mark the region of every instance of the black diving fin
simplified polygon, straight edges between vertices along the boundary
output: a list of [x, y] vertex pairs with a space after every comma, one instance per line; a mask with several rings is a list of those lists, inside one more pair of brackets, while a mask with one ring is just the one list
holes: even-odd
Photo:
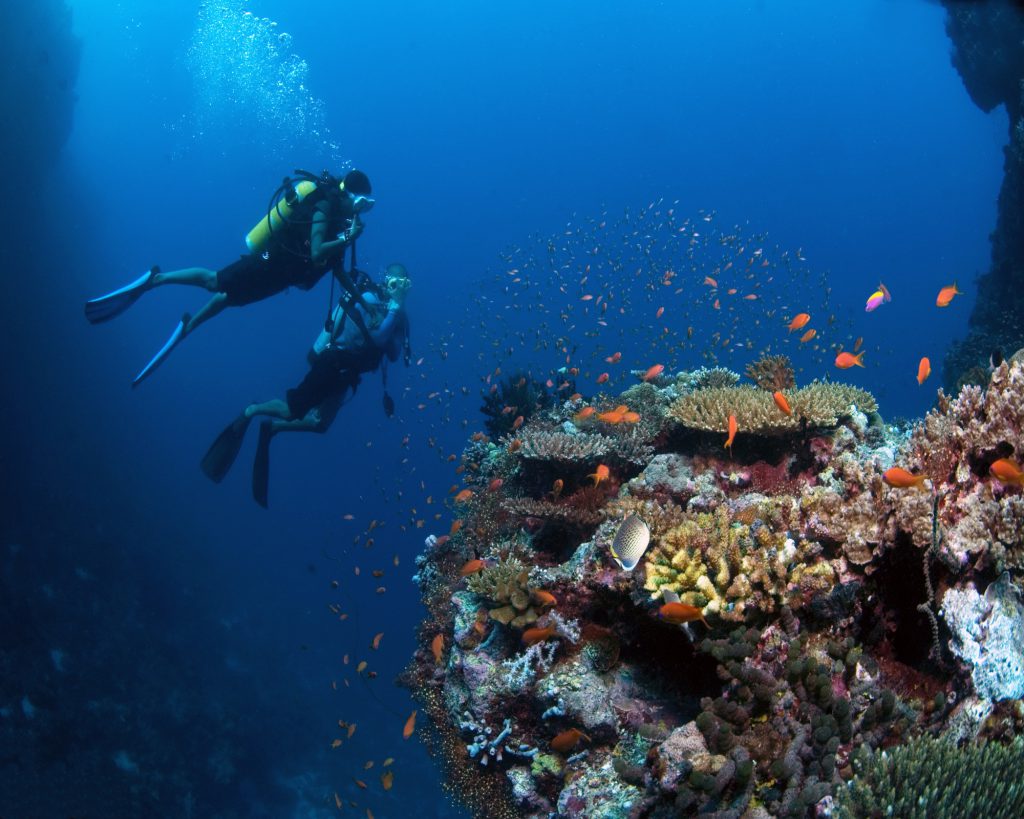
[[264, 508], [268, 508], [269, 462], [269, 449], [272, 436], [272, 422], [268, 420], [261, 423], [259, 434], [259, 441], [253, 466], [252, 481], [252, 488], [253, 496], [257, 503]]
[[243, 413], [231, 422], [216, 438], [201, 461], [201, 468], [205, 475], [215, 482], [220, 483], [230, 470], [238, 455], [251, 420]]

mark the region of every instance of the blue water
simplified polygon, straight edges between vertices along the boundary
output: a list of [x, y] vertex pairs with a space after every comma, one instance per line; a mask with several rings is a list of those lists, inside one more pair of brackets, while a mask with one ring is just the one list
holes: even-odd
[[[335, 791], [382, 816], [459, 814], [443, 797], [438, 770], [418, 743], [400, 739], [411, 696], [392, 682], [412, 652], [421, 611], [410, 575], [425, 536], [450, 525], [443, 501], [455, 477], [448, 459], [480, 425], [480, 391], [493, 368], [530, 367], [544, 378], [566, 362], [560, 347], [575, 345], [588, 390], [611, 350], [624, 351], [620, 389], [628, 368], [700, 366], [714, 332], [751, 337], [755, 352], [716, 352], [721, 363], [741, 369], [763, 346], [794, 353], [803, 379], [835, 375], [833, 347], [863, 335], [867, 367], [841, 375], [878, 395], [883, 416], [921, 416], [933, 404], [947, 346], [966, 331], [976, 276], [987, 267], [1007, 126], [1002, 110], [986, 116], [972, 104], [951, 65], [941, 6], [913, 0], [828, 4], [817, 2], [622, 3], [218, 2], [210, 4], [69, 0], [82, 55], [71, 136], [7, 229], [3, 535], [0, 574], [7, 603], [0, 728], [26, 742], [0, 764], [38, 777], [37, 792], [74, 783], [41, 807], [55, 817], [107, 794], [157, 788], [160, 816], [325, 815]], [[148, 267], [223, 266], [244, 250], [242, 241], [282, 177], [296, 168], [339, 168], [346, 161], [370, 174], [377, 202], [358, 245], [360, 265], [374, 273], [399, 260], [412, 272], [413, 368], [389, 371], [398, 413], [384, 417], [379, 380], [370, 375], [328, 435], [276, 439], [268, 512], [249, 498], [250, 441], [225, 483], [213, 486], [196, 467], [211, 438], [249, 401], [279, 395], [305, 375], [305, 354], [327, 312], [328, 283], [223, 314], [186, 341], [152, 379], [132, 392], [129, 380], [164, 341], [182, 312], [199, 308], [207, 294], [190, 288], [162, 288], [113, 323], [91, 328], [80, 315], [84, 300], [127, 282]], [[800, 275], [779, 274], [727, 321], [701, 299], [696, 281], [677, 303], [607, 268], [580, 285], [584, 265], [627, 243], [634, 224], [665, 225], [669, 208], [699, 231], [728, 235], [735, 225], [778, 258], [801, 251]], [[785, 341], [784, 319], [804, 309], [837, 321], [817, 354]], [[601, 328], [579, 298], [637, 287], [610, 328]], [[893, 292], [893, 302], [865, 315], [864, 302], [880, 280]], [[955, 279], [965, 293], [943, 312], [934, 307], [935, 293]], [[661, 328], [693, 327], [697, 343], [681, 348], [664, 340]], [[394, 756], [395, 788], [383, 794], [376, 779], [386, 756]], [[340, 720], [359, 723], [354, 738], [332, 751]], [[914, 379], [919, 357], [929, 355], [935, 373], [923, 388]], [[351, 669], [362, 658], [379, 676], [364, 684]], [[523, 265], [531, 278], [513, 287], [508, 270]], [[548, 244], [561, 271], [545, 276]], [[352, 615], [340, 623], [330, 603]]]

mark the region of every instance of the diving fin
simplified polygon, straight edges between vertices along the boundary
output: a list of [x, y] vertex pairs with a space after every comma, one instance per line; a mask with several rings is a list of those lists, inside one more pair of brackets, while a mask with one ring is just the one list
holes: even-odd
[[264, 508], [268, 508], [269, 460], [269, 449], [272, 436], [272, 421], [262, 421], [259, 432], [259, 440], [253, 467], [252, 480], [252, 490], [255, 501]]
[[220, 483], [230, 470], [237, 457], [245, 437], [251, 418], [246, 416], [244, 411], [220, 433], [208, 450], [201, 462], [201, 468], [205, 475], [215, 482]]
[[141, 295], [152, 287], [155, 275], [159, 273], [159, 267], [154, 266], [133, 282], [119, 289], [98, 298], [86, 302], [84, 310], [87, 320], [93, 324], [109, 321], [122, 313], [135, 303]]
[[139, 373], [132, 381], [132, 387], [134, 388], [146, 378], [169, 356], [172, 351], [181, 341], [185, 334], [185, 329], [190, 321], [190, 316], [187, 312], [182, 318], [168, 340], [160, 350]]

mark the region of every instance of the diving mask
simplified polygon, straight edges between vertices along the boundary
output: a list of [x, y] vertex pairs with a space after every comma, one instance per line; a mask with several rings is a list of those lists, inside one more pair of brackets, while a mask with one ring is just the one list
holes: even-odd
[[352, 198], [352, 209], [355, 214], [363, 214], [368, 212], [373, 208], [375, 201], [373, 198], [356, 194], [351, 194]]

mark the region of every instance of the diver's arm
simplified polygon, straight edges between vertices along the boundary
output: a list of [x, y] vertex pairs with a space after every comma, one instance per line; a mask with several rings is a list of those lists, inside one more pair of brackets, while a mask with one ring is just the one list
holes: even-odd
[[374, 329], [370, 331], [371, 338], [377, 348], [383, 350], [389, 343], [393, 334], [398, 328], [399, 317], [402, 309], [397, 302], [392, 300], [388, 305], [388, 311], [381, 323]]
[[334, 256], [341, 252], [362, 233], [363, 226], [357, 215], [353, 218], [352, 225], [345, 231], [339, 234], [339, 238], [328, 240], [331, 217], [329, 202], [325, 201], [318, 204], [314, 213], [310, 241], [310, 249], [312, 261], [316, 264], [323, 264], [327, 262]]

